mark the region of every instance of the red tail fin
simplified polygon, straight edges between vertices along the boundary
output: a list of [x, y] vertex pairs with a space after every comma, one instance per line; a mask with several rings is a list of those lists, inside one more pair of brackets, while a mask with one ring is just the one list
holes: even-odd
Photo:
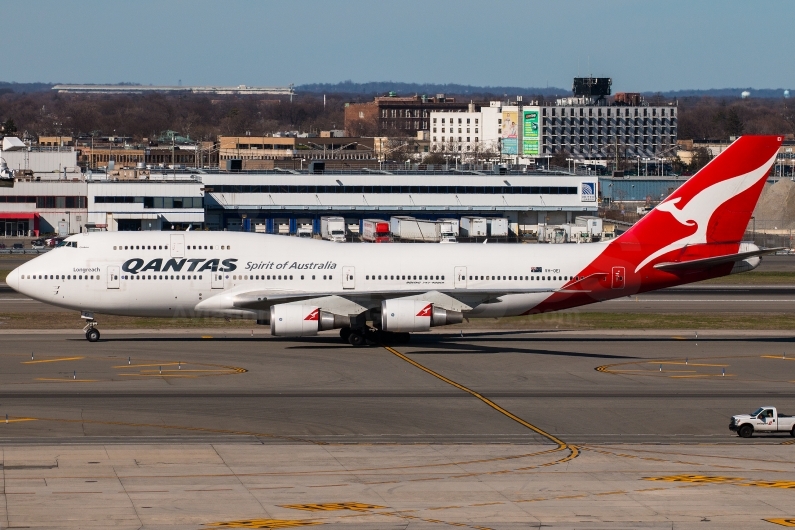
[[738, 139], [619, 238], [615, 243], [622, 246], [634, 243], [640, 246], [640, 254], [644, 257], [636, 264], [635, 273], [659, 261], [676, 261], [728, 254], [736, 252], [783, 139], [779, 136], [744, 136]]

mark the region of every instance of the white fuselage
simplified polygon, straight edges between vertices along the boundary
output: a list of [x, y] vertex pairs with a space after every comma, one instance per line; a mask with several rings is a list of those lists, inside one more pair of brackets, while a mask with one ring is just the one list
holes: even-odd
[[[352, 244], [252, 233], [209, 232], [100, 232], [70, 236], [65, 245], [33, 260], [13, 271], [7, 279], [12, 288], [37, 300], [75, 310], [119, 315], [172, 317], [227, 316], [258, 318], [258, 311], [234, 308], [223, 301], [238, 293], [256, 292], [283, 296], [306, 293], [323, 302], [324, 309], [345, 314], [377, 306], [384, 297], [420, 296], [426, 292], [446, 292], [466, 301], [461, 310], [470, 317], [495, 317], [517, 315], [530, 311], [595, 259], [608, 243], [576, 245], [478, 244]], [[365, 301], [367, 293], [379, 293], [370, 305]]]

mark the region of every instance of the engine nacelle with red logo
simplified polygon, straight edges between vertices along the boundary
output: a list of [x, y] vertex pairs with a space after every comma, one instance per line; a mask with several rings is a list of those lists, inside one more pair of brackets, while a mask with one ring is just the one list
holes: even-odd
[[438, 308], [426, 301], [402, 299], [391, 299], [382, 302], [381, 313], [381, 329], [390, 332], [411, 332], [428, 331], [431, 327], [459, 323], [464, 319], [462, 313]]
[[316, 335], [319, 329], [320, 312], [319, 308], [315, 306], [292, 304], [278, 304], [270, 307], [270, 324], [271, 334], [275, 336], [296, 337]]
[[350, 326], [350, 317], [322, 311], [316, 306], [293, 304], [279, 304], [270, 307], [270, 324], [271, 334], [275, 336], [296, 337], [316, 335], [320, 331]]

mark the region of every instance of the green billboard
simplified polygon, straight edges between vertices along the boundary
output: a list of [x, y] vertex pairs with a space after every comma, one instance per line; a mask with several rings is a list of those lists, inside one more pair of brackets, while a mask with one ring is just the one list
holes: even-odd
[[539, 108], [527, 109], [522, 111], [522, 128], [523, 132], [522, 151], [522, 155], [537, 157], [540, 153], [540, 141]]

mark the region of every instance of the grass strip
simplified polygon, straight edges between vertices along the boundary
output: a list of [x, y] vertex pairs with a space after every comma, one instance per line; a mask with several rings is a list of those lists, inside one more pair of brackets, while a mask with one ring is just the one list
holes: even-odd
[[795, 330], [795, 319], [791, 313], [630, 313], [580, 312], [573, 311], [516, 317], [508, 317], [497, 320], [472, 320], [468, 327], [484, 327], [484, 322], [489, 322], [488, 327], [499, 329], [559, 329], [592, 330], [632, 329], [637, 330], [650, 329], [706, 329], [729, 330]]
[[769, 272], [753, 271], [744, 273], [731, 275], [695, 283], [694, 285], [795, 285], [795, 273], [791, 272], [777, 272], [773, 271]]

